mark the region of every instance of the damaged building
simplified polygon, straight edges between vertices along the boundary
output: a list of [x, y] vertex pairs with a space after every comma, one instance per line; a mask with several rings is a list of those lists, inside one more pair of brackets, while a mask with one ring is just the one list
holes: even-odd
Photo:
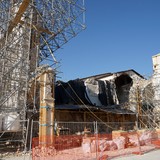
[[[142, 75], [133, 70], [128, 70], [114, 73], [109, 73], [101, 74], [80, 79], [72, 80], [67, 82], [57, 81], [55, 89], [55, 105], [56, 103], [55, 117], [57, 121], [71, 121], [88, 122], [92, 121], [101, 120], [105, 122], [133, 122], [133, 125], [136, 120], [137, 106], [137, 82], [143, 82], [143, 85], [146, 80]], [[130, 127], [125, 129], [131, 129]]]

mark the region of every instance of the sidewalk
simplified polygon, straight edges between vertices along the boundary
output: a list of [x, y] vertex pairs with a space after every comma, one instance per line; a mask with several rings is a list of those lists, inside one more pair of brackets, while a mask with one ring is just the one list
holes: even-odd
[[117, 158], [112, 159], [114, 160], [160, 160], [160, 150], [155, 150], [157, 151], [152, 151], [144, 154], [142, 155], [133, 155]]
[[[160, 150], [157, 150], [153, 151], [146, 153], [142, 155], [131, 155], [119, 157], [110, 159], [111, 160], [160, 160]], [[1, 160], [31, 160], [32, 158], [31, 156], [27, 155], [23, 156], [15, 157], [1, 158], [0, 159]], [[96, 160], [95, 158], [94, 160]]]

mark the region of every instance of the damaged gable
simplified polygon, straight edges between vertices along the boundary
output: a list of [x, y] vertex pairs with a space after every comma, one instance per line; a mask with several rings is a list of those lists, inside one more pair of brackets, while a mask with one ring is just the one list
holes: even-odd
[[133, 89], [138, 80], [143, 80], [144, 78], [139, 74], [133, 70], [129, 70], [125, 71], [113, 73], [110, 73], [93, 76], [81, 79], [74, 80], [66, 82], [57, 82], [55, 92], [56, 104], [69, 104], [90, 105], [100, 107], [106, 107], [114, 105], [118, 105], [127, 104], [129, 103], [132, 92]]

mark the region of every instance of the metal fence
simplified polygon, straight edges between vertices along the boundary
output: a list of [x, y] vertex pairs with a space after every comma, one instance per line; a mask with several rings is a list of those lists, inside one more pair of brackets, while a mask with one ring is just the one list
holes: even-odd
[[[5, 154], [0, 154], [0, 158], [8, 160], [9, 158], [12, 159], [39, 160], [46, 159], [59, 160], [63, 159], [76, 160], [79, 158], [82, 160], [91, 160], [95, 159], [97, 160], [102, 159], [108, 157], [111, 159], [117, 156], [127, 155], [129, 154], [147, 152], [156, 149], [160, 146], [160, 132], [151, 130], [135, 130], [135, 123], [129, 122], [92, 122], [55, 122], [54, 127], [54, 137], [46, 136], [47, 144], [45, 147], [39, 143], [39, 134], [38, 136], [39, 128], [39, 121], [31, 121], [29, 125], [27, 121], [23, 121], [19, 123], [24, 125], [25, 132], [23, 131], [12, 133], [10, 138], [8, 137], [4, 138], [5, 135], [9, 134], [9, 132], [1, 133], [0, 144], [0, 149], [1, 153], [4, 149], [6, 151], [3, 153]], [[54, 142], [52, 144], [50, 138], [54, 139]], [[5, 146], [5, 149], [1, 145]], [[6, 153], [7, 149], [9, 151]]]
[[133, 130], [135, 126], [135, 123], [131, 122], [100, 122], [57, 122], [57, 124], [55, 124], [59, 127], [60, 131], [60, 134], [64, 135], [65, 134], [84, 134], [84, 131], [87, 130], [92, 134], [94, 133], [107, 134], [112, 133], [112, 131], [117, 130], [125, 130], [123, 131]]
[[13, 120], [9, 119], [8, 121], [2, 121], [3, 127], [1, 128], [0, 135], [0, 159], [9, 159], [9, 158], [13, 159], [17, 157], [21, 158], [20, 159], [24, 158], [24, 154], [27, 149], [27, 142], [29, 126], [29, 121], [27, 120]]
[[[87, 132], [89, 134], [93, 134], [97, 133], [102, 134], [109, 134], [113, 132], [111, 131], [122, 130], [127, 131], [136, 129], [135, 128], [135, 123], [133, 122], [96, 122], [98, 121], [90, 122], [69, 122], [55, 121], [53, 129], [54, 129], [54, 134], [57, 135], [82, 135]], [[39, 121], [32, 121], [31, 124], [31, 133], [30, 139], [32, 139], [32, 137], [38, 137], [39, 127]]]
[[32, 160], [45, 160], [43, 159], [52, 160], [63, 160], [65, 156], [65, 160], [102, 160], [113, 159], [116, 157], [127, 156], [132, 154], [136, 154], [141, 155], [154, 150], [160, 149], [160, 132], [156, 130], [150, 130], [126, 131], [118, 130], [116, 131], [112, 131], [112, 133], [110, 134], [96, 134], [98, 133], [92, 134], [88, 132], [87, 132], [83, 134], [65, 135], [60, 135], [54, 136], [54, 137], [54, 141], [55, 142], [51, 143], [51, 139], [53, 139], [53, 137], [48, 136], [47, 138], [46, 136], [46, 141], [45, 145], [39, 143], [39, 138], [37, 137], [33, 138], [32, 141]]

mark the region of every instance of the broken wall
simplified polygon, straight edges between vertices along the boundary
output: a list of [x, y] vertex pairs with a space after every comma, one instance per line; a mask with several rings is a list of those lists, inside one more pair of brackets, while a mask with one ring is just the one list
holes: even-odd
[[110, 90], [112, 94], [114, 104], [120, 105], [127, 109], [129, 109], [135, 112], [137, 107], [136, 91], [137, 85], [139, 81], [145, 81], [145, 80], [142, 76], [135, 72], [131, 70], [124, 72], [120, 72], [116, 73], [111, 76], [106, 77], [101, 79], [102, 80], [110, 83]]
[[67, 82], [58, 82], [56, 86], [55, 92], [56, 104], [83, 104], [103, 107], [115, 105], [121, 105], [128, 109], [135, 111], [137, 106], [136, 101], [136, 92], [137, 82], [140, 81], [145, 81], [144, 78], [137, 73], [131, 70], [129, 70], [129, 71], [116, 73], [102, 78], [97, 78], [97, 79], [94, 77], [88, 78], [81, 80], [80, 79], [74, 80]]

